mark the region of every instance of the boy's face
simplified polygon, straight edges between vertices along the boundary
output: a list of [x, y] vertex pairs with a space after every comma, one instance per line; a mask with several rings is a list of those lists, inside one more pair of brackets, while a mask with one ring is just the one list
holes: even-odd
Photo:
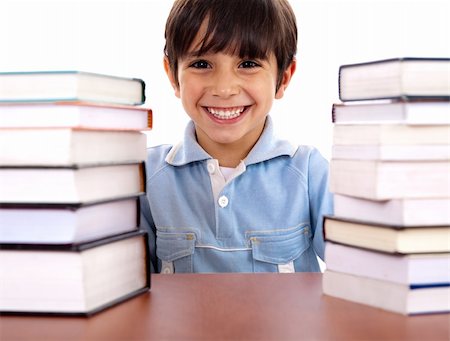
[[[281, 85], [276, 92], [277, 74], [277, 62], [273, 54], [266, 60], [254, 60], [242, 59], [238, 56], [218, 52], [199, 56], [189, 55], [178, 61], [178, 85], [171, 73], [166, 62], [166, 69], [176, 94], [181, 100], [185, 110], [195, 124], [198, 143], [207, 151], [214, 150], [218, 148], [230, 147], [234, 150], [244, 149], [248, 152], [258, 139], [263, 129], [266, 117], [271, 108], [274, 98], [281, 98], [295, 68], [295, 64], [286, 71]], [[191, 46], [191, 52], [196, 50], [203, 35], [201, 30]]]

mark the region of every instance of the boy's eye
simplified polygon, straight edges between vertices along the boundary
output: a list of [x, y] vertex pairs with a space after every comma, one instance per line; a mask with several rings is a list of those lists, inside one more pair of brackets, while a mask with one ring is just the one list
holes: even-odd
[[197, 68], [197, 69], [201, 69], [210, 68], [210, 66], [208, 62], [204, 60], [201, 60], [197, 61], [193, 62], [195, 63], [190, 64], [190, 67]]
[[244, 61], [238, 66], [241, 68], [254, 68], [260, 66], [259, 64], [254, 61], [250, 60], [246, 60], [248, 61]]

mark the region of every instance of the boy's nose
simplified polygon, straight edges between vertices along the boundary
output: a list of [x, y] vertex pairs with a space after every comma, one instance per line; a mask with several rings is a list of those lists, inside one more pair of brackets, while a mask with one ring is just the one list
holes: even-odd
[[239, 93], [240, 89], [239, 83], [239, 79], [231, 72], [227, 71], [220, 71], [222, 72], [217, 72], [213, 80], [212, 89], [212, 95], [225, 98], [235, 95]]

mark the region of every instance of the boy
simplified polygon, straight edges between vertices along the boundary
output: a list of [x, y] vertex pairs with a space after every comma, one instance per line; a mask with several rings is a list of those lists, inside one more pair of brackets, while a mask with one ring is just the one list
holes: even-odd
[[275, 137], [269, 113], [273, 100], [282, 98], [295, 70], [295, 57], [297, 42], [297, 30], [295, 17], [287, 0], [176, 0], [167, 20], [164, 67], [177, 97], [181, 99], [184, 109], [191, 119], [182, 142], [175, 146], [160, 146], [149, 149], [147, 167], [147, 199], [141, 203], [142, 225], [149, 230], [152, 258], [152, 270], [164, 273], [183, 272], [275, 272], [320, 271], [316, 255], [323, 257], [322, 214], [331, 213], [332, 198], [328, 191], [328, 164], [316, 149], [305, 146], [295, 147]]

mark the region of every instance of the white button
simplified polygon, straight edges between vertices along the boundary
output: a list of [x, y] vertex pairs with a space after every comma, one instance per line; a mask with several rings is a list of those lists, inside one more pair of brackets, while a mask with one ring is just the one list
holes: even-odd
[[218, 199], [218, 203], [220, 207], [224, 208], [228, 205], [229, 201], [229, 200], [226, 196], [222, 196]]
[[213, 163], [208, 163], [207, 165], [207, 169], [210, 174], [213, 174], [214, 173], [216, 168]]

